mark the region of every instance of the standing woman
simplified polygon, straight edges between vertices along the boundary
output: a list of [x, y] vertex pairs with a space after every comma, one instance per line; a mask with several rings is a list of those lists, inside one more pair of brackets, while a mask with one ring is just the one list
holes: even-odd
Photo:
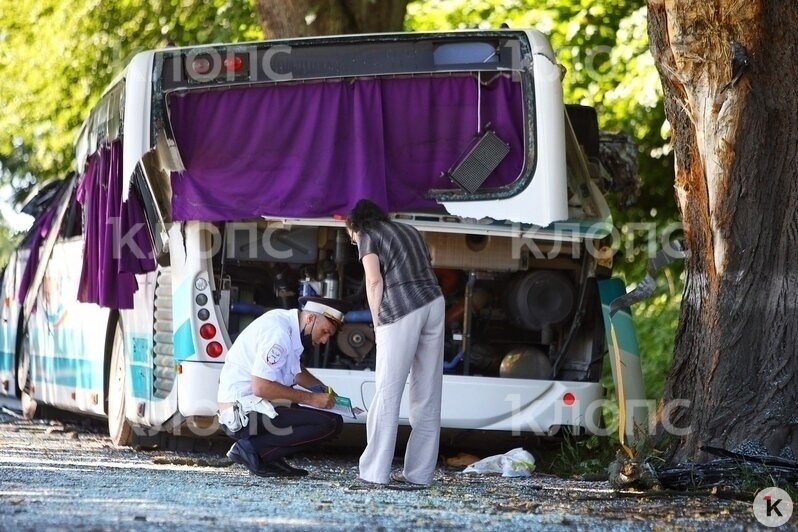
[[[437, 460], [439, 443], [444, 335], [444, 299], [432, 267], [428, 248], [420, 233], [409, 225], [393, 222], [378, 205], [363, 198], [355, 206], [347, 218], [346, 225], [353, 242], [357, 244], [365, 275], [367, 297], [375, 329], [377, 348], [376, 371], [376, 393], [369, 408], [367, 420], [367, 446], [359, 461], [360, 479], [369, 483], [386, 484], [391, 480], [422, 486], [431, 484]], [[392, 475], [390, 470], [395, 449], [400, 403], [408, 375], [411, 432], [407, 446], [403, 471]]]

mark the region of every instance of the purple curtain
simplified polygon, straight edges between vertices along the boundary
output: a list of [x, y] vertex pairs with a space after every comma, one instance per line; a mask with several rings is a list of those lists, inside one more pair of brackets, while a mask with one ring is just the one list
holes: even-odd
[[85, 215], [85, 226], [83, 264], [78, 291], [78, 301], [96, 303], [103, 307], [123, 309], [133, 307], [133, 295], [138, 287], [134, 274], [154, 271], [156, 264], [142, 209], [135, 194], [131, 194], [124, 204], [121, 200], [121, 148], [117, 141], [108, 146], [103, 146], [88, 159], [86, 167], [78, 186], [77, 199], [83, 207]]
[[30, 253], [20, 283], [18, 294], [19, 301], [24, 302], [27, 293], [39, 263], [39, 248], [49, 233], [60, 202], [59, 198], [55, 198], [51, 204], [39, 218], [35, 221], [31, 230], [33, 234], [30, 247]]
[[390, 211], [437, 208], [437, 203], [424, 197], [430, 188], [456, 188], [443, 173], [457, 163], [476, 137], [478, 113], [483, 127], [487, 124], [510, 145], [510, 153], [484, 184], [488, 187], [507, 185], [519, 177], [524, 161], [524, 123], [521, 84], [502, 75], [478, 92], [476, 77], [467, 76], [332, 81], [175, 94], [169, 97], [170, 120], [186, 171], [172, 174], [173, 219], [215, 221], [247, 218], [261, 215], [309, 217], [348, 213], [360, 198], [369, 198]]

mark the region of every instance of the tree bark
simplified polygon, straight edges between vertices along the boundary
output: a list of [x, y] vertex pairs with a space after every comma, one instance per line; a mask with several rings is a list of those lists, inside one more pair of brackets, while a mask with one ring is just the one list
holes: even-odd
[[[708, 460], [699, 448], [708, 445], [759, 454], [780, 454], [790, 447], [798, 454], [798, 355], [798, 173], [798, 3], [786, 0], [648, 0], [650, 45], [664, 86], [667, 116], [672, 128], [676, 162], [675, 191], [682, 215], [688, 252], [686, 282], [672, 368], [663, 400], [659, 427], [673, 434], [672, 426], [687, 431], [675, 440], [671, 462]], [[747, 50], [748, 67], [732, 57], [739, 44]], [[731, 79], [742, 69], [742, 74], [735, 83]]]
[[256, 10], [259, 20], [267, 38], [282, 38], [344, 34], [402, 31], [408, 0], [256, 0]]

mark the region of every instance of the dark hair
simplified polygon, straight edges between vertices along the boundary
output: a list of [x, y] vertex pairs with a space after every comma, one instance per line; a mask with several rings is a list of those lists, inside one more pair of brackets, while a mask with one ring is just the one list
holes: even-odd
[[368, 199], [360, 199], [346, 218], [346, 227], [353, 231], [357, 232], [364, 230], [368, 231], [376, 227], [379, 222], [389, 221], [388, 215], [380, 206]]

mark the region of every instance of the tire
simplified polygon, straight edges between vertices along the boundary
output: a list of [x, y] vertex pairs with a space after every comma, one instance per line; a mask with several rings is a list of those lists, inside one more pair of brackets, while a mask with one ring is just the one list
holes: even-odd
[[117, 446], [127, 446], [133, 444], [133, 426], [125, 416], [126, 404], [126, 385], [127, 381], [126, 368], [126, 356], [124, 350], [124, 344], [121, 325], [118, 323], [115, 331], [111, 354], [108, 389], [108, 428], [111, 441]]
[[598, 122], [596, 109], [588, 106], [570, 104], [565, 107], [573, 129], [579, 143], [582, 144], [588, 157], [593, 158], [600, 158], [600, 132]]
[[15, 388], [15, 397], [19, 400], [21, 400], [21, 393], [22, 387], [20, 384], [21, 379], [20, 372], [20, 368], [22, 365], [22, 352], [23, 344], [22, 340], [26, 331], [22, 312], [20, 309], [17, 326], [14, 349], [14, 375], [17, 380]]

